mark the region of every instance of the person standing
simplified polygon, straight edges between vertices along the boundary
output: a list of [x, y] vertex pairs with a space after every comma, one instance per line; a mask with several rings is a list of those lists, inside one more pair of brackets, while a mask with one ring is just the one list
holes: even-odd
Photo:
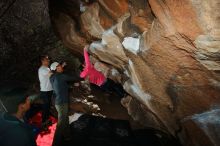
[[54, 136], [53, 142], [53, 146], [59, 146], [62, 139], [63, 136], [65, 140], [71, 140], [71, 136], [69, 126], [68, 114], [69, 102], [69, 92], [68, 94], [69, 89], [68, 82], [71, 81], [77, 81], [81, 79], [74, 76], [69, 76], [63, 73], [64, 71], [64, 66], [61, 64], [57, 62], [53, 62], [50, 67], [51, 69], [54, 73], [51, 75], [50, 80], [51, 83], [55, 94], [55, 107], [58, 113], [58, 121], [56, 129]]
[[40, 83], [40, 97], [41, 97], [43, 101], [42, 116], [42, 123], [43, 127], [49, 123], [50, 109], [52, 97], [53, 91], [52, 86], [49, 79], [52, 73], [50, 69], [49, 70], [49, 65], [50, 61], [48, 56], [47, 55], [43, 55], [40, 57], [41, 63], [41, 65], [39, 69], [38, 70], [38, 75]]

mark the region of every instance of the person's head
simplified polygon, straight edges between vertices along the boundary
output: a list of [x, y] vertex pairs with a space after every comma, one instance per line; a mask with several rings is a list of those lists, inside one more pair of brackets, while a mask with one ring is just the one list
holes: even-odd
[[5, 105], [6, 109], [9, 114], [18, 114], [23, 115], [29, 110], [30, 106], [30, 101], [29, 97], [27, 93], [27, 89], [23, 88], [16, 88], [14, 89], [13, 89], [2, 95], [4, 97], [5, 101]]
[[48, 66], [49, 66], [50, 61], [48, 55], [42, 55], [40, 56], [41, 64], [41, 65]]
[[54, 71], [59, 72], [57, 73], [62, 73], [64, 70], [63, 66], [61, 66], [63, 65], [57, 62], [53, 62], [50, 67], [51, 70]]

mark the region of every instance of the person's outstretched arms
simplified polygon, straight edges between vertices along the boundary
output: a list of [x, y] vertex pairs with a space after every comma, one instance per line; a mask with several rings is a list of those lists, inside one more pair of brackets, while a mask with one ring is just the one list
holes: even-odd
[[80, 74], [81, 79], [82, 78], [85, 78], [87, 76], [89, 69], [91, 66], [91, 65], [88, 52], [87, 51], [89, 47], [89, 45], [86, 45], [84, 48], [84, 56], [85, 64], [83, 70]]
[[85, 68], [91, 66], [90, 60], [89, 57], [88, 51], [87, 51], [89, 47], [89, 45], [86, 45], [84, 48], [84, 54], [85, 64]]

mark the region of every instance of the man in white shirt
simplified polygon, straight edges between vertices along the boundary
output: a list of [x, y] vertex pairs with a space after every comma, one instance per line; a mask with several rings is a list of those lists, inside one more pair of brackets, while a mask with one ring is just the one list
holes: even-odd
[[42, 118], [42, 123], [45, 124], [49, 122], [48, 117], [49, 119], [50, 113], [51, 100], [53, 92], [52, 86], [49, 79], [52, 73], [48, 66], [49, 66], [50, 61], [47, 55], [43, 55], [40, 57], [41, 63], [41, 65], [39, 69], [38, 70], [38, 75], [40, 83], [40, 95], [43, 100], [44, 104], [43, 103]]

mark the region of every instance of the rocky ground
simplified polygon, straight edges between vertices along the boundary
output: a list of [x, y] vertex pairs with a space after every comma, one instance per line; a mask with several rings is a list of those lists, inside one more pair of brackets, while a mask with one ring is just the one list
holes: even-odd
[[143, 128], [143, 126], [136, 121], [135, 121], [129, 116], [126, 108], [122, 106], [121, 101], [121, 99], [116, 95], [112, 93], [108, 93], [104, 92], [98, 87], [94, 85], [89, 85], [84, 81], [80, 82], [82, 83], [77, 83], [73, 85], [71, 89], [72, 91], [70, 97], [70, 114], [72, 114], [75, 112], [80, 112], [89, 114], [113, 119], [117, 119], [126, 120], [130, 121], [131, 127], [135, 129], [139, 128]]

